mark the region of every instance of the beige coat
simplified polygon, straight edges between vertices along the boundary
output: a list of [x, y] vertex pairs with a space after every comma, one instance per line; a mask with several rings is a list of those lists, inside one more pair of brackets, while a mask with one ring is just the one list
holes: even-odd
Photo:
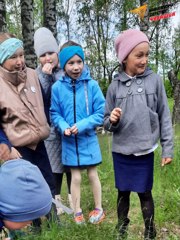
[[39, 141], [43, 140], [47, 138], [49, 134], [49, 126], [46, 119], [41, 91], [38, 79], [35, 70], [29, 68], [25, 68], [22, 72], [7, 72], [4, 68], [0, 67], [0, 114], [3, 122], [2, 123], [3, 128], [9, 140], [13, 146], [23, 147], [24, 146], [35, 149]]

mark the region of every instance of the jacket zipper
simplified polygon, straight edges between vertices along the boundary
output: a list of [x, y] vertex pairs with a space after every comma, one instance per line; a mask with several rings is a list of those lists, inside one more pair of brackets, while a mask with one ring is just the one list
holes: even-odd
[[[72, 81], [73, 93], [73, 97], [74, 111], [74, 125], [76, 122], [76, 90], [75, 86], [76, 80], [73, 79]], [[80, 165], [79, 155], [78, 148], [78, 140], [77, 142], [78, 138], [77, 140], [77, 135], [75, 135], [75, 139], [76, 151], [77, 156], [78, 166]]]

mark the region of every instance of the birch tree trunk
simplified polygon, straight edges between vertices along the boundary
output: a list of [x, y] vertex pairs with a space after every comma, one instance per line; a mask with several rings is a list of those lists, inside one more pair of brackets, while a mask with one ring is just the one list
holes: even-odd
[[22, 32], [23, 40], [24, 44], [24, 48], [25, 54], [26, 64], [28, 67], [35, 68], [36, 66], [36, 56], [34, 52], [34, 44], [33, 39], [34, 31], [34, 27], [33, 8], [33, 0], [21, 0], [21, 14]]
[[6, 30], [6, 7], [5, 0], [1, 0], [0, 3], [0, 32], [5, 32]]
[[43, 6], [44, 18], [43, 25], [48, 28], [48, 29], [52, 31], [53, 34], [56, 38], [57, 33], [56, 24], [57, 24], [56, 19], [56, 1], [54, 0], [43, 0]]

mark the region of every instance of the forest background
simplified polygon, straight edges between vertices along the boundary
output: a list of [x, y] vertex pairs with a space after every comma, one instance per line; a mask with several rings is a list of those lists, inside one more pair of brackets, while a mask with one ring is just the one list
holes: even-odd
[[[147, 34], [150, 40], [151, 48], [149, 64], [152, 69], [160, 74], [165, 86], [170, 105], [175, 133], [175, 154], [173, 164], [162, 170], [159, 163], [160, 153], [160, 149], [156, 152], [155, 177], [155, 185], [154, 190], [156, 210], [156, 218], [158, 234], [158, 239], [164, 240], [171, 239], [177, 240], [180, 239], [180, 217], [179, 213], [180, 205], [180, 178], [179, 171], [180, 165], [179, 161], [180, 155], [179, 149], [180, 129], [180, 52], [180, 16], [180, 2], [175, 0], [145, 0], [48, 0], [0, 0], [0, 31], [7, 31], [13, 33], [19, 38], [23, 40], [25, 49], [26, 63], [29, 67], [36, 68], [37, 64], [37, 59], [34, 51], [33, 42], [33, 36], [36, 29], [42, 26], [49, 28], [53, 33], [60, 45], [66, 41], [71, 39], [81, 44], [85, 52], [86, 62], [89, 66], [93, 77], [98, 81], [105, 96], [107, 89], [117, 71], [118, 63], [114, 50], [114, 38], [122, 31], [129, 28], [139, 28]], [[107, 236], [107, 239], [114, 239], [114, 228], [116, 221], [116, 192], [114, 188], [113, 168], [111, 158], [111, 135], [106, 134], [99, 136], [103, 157], [103, 163], [99, 170], [103, 188], [103, 192], [104, 206], [107, 211], [107, 217], [104, 224], [95, 227], [88, 225], [88, 228], [80, 229], [71, 224], [72, 220], [68, 215], [62, 216], [62, 220], [68, 223], [68, 227], [60, 230], [54, 227], [54, 231], [49, 232], [45, 230], [41, 236], [36, 236], [35, 239], [65, 239], [83, 239], [95, 239], [99, 240]], [[132, 196], [134, 211], [130, 213], [132, 216], [129, 239], [142, 239], [142, 217], [138, 211], [138, 202], [135, 196]], [[89, 190], [85, 179], [82, 186], [84, 195], [82, 200], [84, 208], [91, 209], [92, 199], [89, 195]], [[144, 5], [147, 4], [147, 9], [144, 18], [140, 18], [138, 14], [133, 14], [129, 11]], [[175, 12], [175, 17], [163, 19], [156, 21], [150, 21], [150, 17], [165, 14]], [[35, 236], [29, 236], [32, 240]], [[175, 18], [177, 22], [172, 20]]]

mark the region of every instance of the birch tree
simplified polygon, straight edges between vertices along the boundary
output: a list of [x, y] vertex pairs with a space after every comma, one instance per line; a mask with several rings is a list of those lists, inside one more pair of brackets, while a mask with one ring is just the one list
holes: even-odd
[[92, 1], [85, 1], [81, 2], [78, 6], [78, 11], [79, 23], [81, 27], [86, 44], [86, 52], [88, 63], [92, 68], [95, 78], [99, 80], [103, 79], [107, 79], [111, 82], [112, 75], [111, 73], [112, 65], [108, 59], [108, 54], [112, 48], [112, 41], [114, 31], [112, 30], [114, 29], [113, 10], [112, 12], [114, 2], [109, 0], [104, 1], [98, 0]]
[[[77, 10], [75, 7], [76, 1], [74, 0], [59, 0], [57, 4], [57, 8], [58, 22], [57, 27], [59, 34], [58, 38], [62, 38], [64, 37], [67, 41], [72, 39], [74, 34], [77, 33], [77, 27], [76, 22], [78, 17], [77, 14]], [[77, 36], [76, 34], [76, 38], [78, 38]]]
[[43, 26], [44, 26], [51, 30], [55, 37], [57, 35], [57, 31], [56, 26], [57, 22], [56, 21], [56, 0], [43, 0]]
[[0, 32], [5, 32], [6, 30], [6, 5], [5, 0], [1, 0], [0, 3]]
[[22, 0], [20, 1], [21, 7], [21, 14], [22, 32], [24, 45], [25, 57], [27, 66], [34, 68], [36, 67], [36, 56], [34, 52], [34, 45], [33, 41], [34, 31], [34, 20], [33, 9], [33, 5], [34, 1], [32, 0]]

